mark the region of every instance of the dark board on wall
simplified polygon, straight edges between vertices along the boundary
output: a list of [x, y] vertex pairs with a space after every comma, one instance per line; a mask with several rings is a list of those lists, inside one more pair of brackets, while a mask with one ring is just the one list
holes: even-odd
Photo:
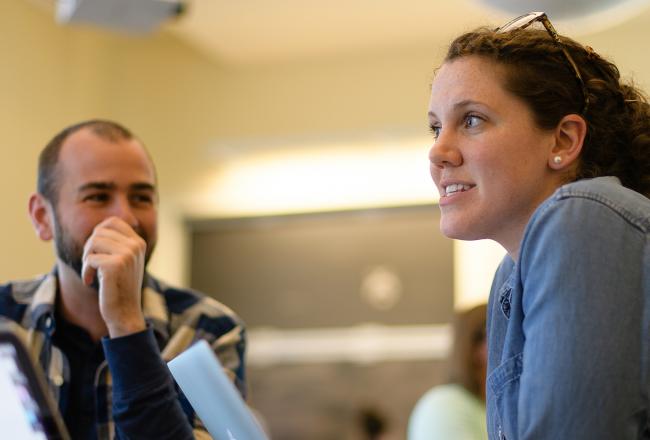
[[[268, 326], [283, 328], [328, 327], [342, 327], [364, 322], [376, 322], [388, 325], [426, 324], [448, 322], [453, 308], [453, 269], [452, 242], [439, 232], [439, 211], [435, 205], [254, 218], [201, 221], [190, 222], [191, 238], [191, 286], [212, 295], [237, 311], [249, 327]], [[386, 272], [390, 275], [388, 283], [399, 283], [397, 296], [380, 307], [362, 293], [369, 274], [380, 274], [376, 278], [386, 278]]]
[[[210, 294], [234, 309], [246, 322], [249, 329], [271, 326], [289, 333], [311, 328], [347, 329], [362, 323], [371, 322], [393, 327], [420, 324], [442, 324], [450, 322], [453, 308], [453, 243], [439, 233], [439, 210], [435, 205], [254, 218], [190, 222], [191, 240], [191, 286]], [[359, 416], [367, 408], [386, 418], [386, 440], [404, 439], [409, 414], [418, 398], [430, 387], [445, 380], [444, 358], [404, 359], [357, 363], [333, 359], [320, 363], [296, 360], [289, 361], [279, 352], [280, 363], [248, 363], [247, 369], [251, 403], [258, 410], [275, 440], [368, 439], [362, 434]], [[379, 297], [368, 298], [368, 285]], [[252, 349], [256, 332], [251, 332], [249, 340]]]

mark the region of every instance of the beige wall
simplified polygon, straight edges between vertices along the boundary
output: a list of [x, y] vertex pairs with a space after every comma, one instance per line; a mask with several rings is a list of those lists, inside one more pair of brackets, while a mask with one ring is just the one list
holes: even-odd
[[[0, 254], [0, 280], [23, 277], [49, 270], [53, 262], [50, 245], [39, 242], [32, 230], [27, 215], [27, 200], [35, 185], [35, 172], [38, 153], [50, 137], [64, 126], [83, 119], [97, 117], [115, 118], [134, 128], [148, 143], [161, 168], [161, 179], [167, 182], [167, 176], [183, 175], [185, 161], [177, 161], [181, 147], [185, 147], [189, 157], [196, 155], [192, 148], [199, 143], [190, 135], [184, 137], [189, 141], [181, 143], [174, 126], [175, 113], [190, 113], [185, 106], [185, 96], [197, 97], [197, 84], [192, 84], [193, 94], [177, 85], [185, 66], [197, 76], [204, 70], [216, 86], [218, 70], [209, 62], [170, 37], [141, 38], [135, 39], [116, 36], [110, 33], [78, 28], [64, 28], [56, 25], [50, 13], [23, 1], [3, 2], [0, 6], [0, 53], [3, 57], [0, 72], [0, 128], [2, 135], [0, 146], [3, 162], [0, 184], [3, 206], [3, 215], [0, 224], [4, 252]], [[179, 132], [193, 132], [187, 127], [188, 116]], [[175, 269], [170, 278], [179, 278], [183, 274]], [[166, 218], [161, 222], [166, 226], [175, 223]], [[163, 191], [168, 192], [169, 185], [163, 184]], [[174, 178], [169, 178], [170, 184], [175, 185]]]
[[[63, 126], [91, 116], [113, 118], [134, 129], [151, 149], [158, 167], [162, 199], [161, 238], [152, 269], [172, 282], [185, 282], [185, 240], [182, 223], [185, 215], [183, 201], [192, 195], [203, 176], [218, 169], [225, 156], [218, 147], [242, 139], [260, 148], [297, 137], [316, 138], [333, 134], [341, 136], [387, 131], [426, 134], [425, 117], [428, 83], [445, 41], [398, 51], [372, 53], [241, 67], [223, 66], [166, 33], [137, 38], [84, 28], [61, 27], [55, 24], [51, 13], [23, 0], [0, 3], [0, 97], [1, 158], [0, 191], [3, 203], [0, 232], [5, 251], [0, 254], [0, 282], [49, 270], [52, 260], [50, 245], [39, 242], [32, 231], [26, 213], [27, 198], [34, 187], [36, 158], [44, 143]], [[650, 86], [650, 59], [638, 55], [650, 18], [650, 11], [621, 27], [579, 39], [614, 57], [625, 74], [633, 73], [640, 84]], [[423, 162], [428, 147], [422, 145]]]
[[134, 129], [150, 148], [158, 168], [162, 197], [161, 240], [152, 268], [172, 281], [184, 282], [184, 240], [181, 223], [184, 213], [177, 210], [177, 202], [193, 192], [193, 184], [219, 164], [219, 157], [210, 146], [222, 139], [283, 139], [305, 134], [318, 136], [328, 133], [353, 133], [395, 127], [419, 130], [424, 126], [423, 107], [426, 103], [431, 61], [414, 50], [392, 56], [380, 53], [331, 61], [311, 60], [301, 63], [240, 68], [224, 68], [166, 33], [144, 38], [133, 38], [85, 28], [57, 27], [50, 13], [22, 0], [0, 5], [0, 51], [3, 55], [3, 67], [0, 71], [0, 88], [3, 104], [0, 109], [0, 127], [3, 134], [0, 146], [5, 165], [0, 176], [0, 189], [4, 203], [4, 214], [0, 219], [2, 240], [7, 250], [0, 255], [0, 280], [24, 277], [50, 269], [52, 262], [50, 245], [39, 242], [32, 231], [26, 212], [27, 199], [35, 184], [35, 167], [38, 154], [45, 142], [63, 126], [85, 118], [98, 117], [114, 118]]
[[103, 112], [100, 84], [104, 81], [100, 69], [95, 69], [87, 61], [96, 52], [89, 49], [102, 44], [102, 39], [54, 29], [49, 17], [23, 2], [2, 2], [0, 9], [0, 53], [2, 57], [0, 72], [0, 119], [2, 163], [0, 182], [3, 206], [3, 214], [0, 223], [4, 251], [0, 254], [0, 279], [5, 280], [14, 277], [25, 277], [36, 271], [47, 271], [51, 263], [49, 248], [39, 243], [31, 230], [27, 215], [27, 198], [34, 187], [36, 158], [39, 150], [49, 136], [62, 125], [91, 114]]

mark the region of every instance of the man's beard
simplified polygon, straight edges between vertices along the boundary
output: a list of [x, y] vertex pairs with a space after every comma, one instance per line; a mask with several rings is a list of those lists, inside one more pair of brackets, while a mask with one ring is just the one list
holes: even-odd
[[[61, 224], [58, 212], [55, 211], [54, 226], [55, 232], [54, 237], [57, 256], [62, 262], [71, 268], [82, 279], [83, 259], [83, 250], [85, 243], [80, 243], [74, 240], [71, 234], [66, 231]], [[145, 256], [145, 264], [145, 269], [153, 251], [153, 247], [149, 241], [146, 232], [140, 228], [135, 228], [135, 232], [146, 242], [147, 246]], [[99, 281], [96, 273], [90, 285], [95, 290], [99, 291]]]

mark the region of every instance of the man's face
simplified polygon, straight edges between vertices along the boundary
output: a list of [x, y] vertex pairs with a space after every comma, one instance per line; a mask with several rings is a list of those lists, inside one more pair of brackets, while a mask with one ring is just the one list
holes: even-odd
[[61, 148], [57, 169], [57, 183], [58, 199], [53, 209], [53, 219], [54, 235], [57, 257], [77, 273], [81, 275], [83, 250], [84, 245], [98, 223], [111, 216], [119, 217], [132, 227], [147, 243], [146, 262], [150, 257], [157, 241], [157, 195], [155, 187], [155, 174], [151, 163], [143, 148], [137, 140], [119, 140], [115, 142], [101, 138], [94, 134], [91, 129], [85, 128], [70, 135]]

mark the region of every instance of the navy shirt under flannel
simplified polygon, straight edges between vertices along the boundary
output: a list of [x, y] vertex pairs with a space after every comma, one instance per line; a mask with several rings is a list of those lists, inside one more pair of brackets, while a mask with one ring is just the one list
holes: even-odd
[[204, 427], [174, 383], [165, 364], [200, 338], [208, 341], [239, 390], [245, 397], [244, 353], [245, 347], [245, 332], [243, 323], [228, 307], [198, 292], [170, 287], [149, 275], [145, 276], [143, 292], [143, 309], [148, 329], [138, 333], [114, 339], [105, 338], [99, 343], [94, 343], [83, 329], [66, 322], [56, 313], [57, 276], [54, 272], [28, 281], [11, 282], [0, 286], [0, 316], [13, 320], [27, 330], [30, 350], [36, 353], [73, 438], [111, 439], [116, 438], [209, 438]]

